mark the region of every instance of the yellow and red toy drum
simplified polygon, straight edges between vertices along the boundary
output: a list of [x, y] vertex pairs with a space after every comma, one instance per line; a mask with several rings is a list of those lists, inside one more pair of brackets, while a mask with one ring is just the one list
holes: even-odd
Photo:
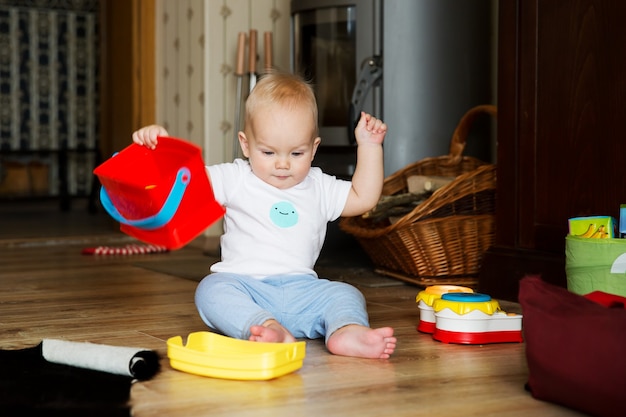
[[205, 170], [200, 147], [180, 139], [168, 137], [159, 137], [157, 146], [154, 150], [135, 144], [130, 145], [96, 168], [94, 172], [102, 184], [100, 196], [103, 207], [120, 225], [121, 231], [144, 242], [164, 246], [170, 249], [177, 249], [186, 245], [199, 235], [208, 227], [223, 216], [224, 208], [215, 201], [213, 191]]
[[416, 300], [420, 313], [420, 319], [417, 330], [423, 333], [434, 333], [436, 324], [436, 320], [433, 308], [432, 309], [433, 304], [437, 299], [441, 298], [443, 294], [455, 292], [473, 293], [473, 289], [467, 287], [452, 285], [434, 285], [427, 287], [418, 293]]

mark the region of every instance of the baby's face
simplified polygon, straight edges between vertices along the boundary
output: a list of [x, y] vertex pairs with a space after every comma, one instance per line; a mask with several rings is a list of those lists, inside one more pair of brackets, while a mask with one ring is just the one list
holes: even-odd
[[279, 189], [288, 189], [298, 184], [304, 180], [310, 170], [311, 164], [320, 141], [320, 137], [314, 137], [314, 125], [310, 110], [305, 106], [289, 109], [274, 105], [259, 110], [253, 118], [252, 124], [244, 136], [240, 134], [240, 141], [243, 153], [249, 160], [253, 173], [263, 181]]

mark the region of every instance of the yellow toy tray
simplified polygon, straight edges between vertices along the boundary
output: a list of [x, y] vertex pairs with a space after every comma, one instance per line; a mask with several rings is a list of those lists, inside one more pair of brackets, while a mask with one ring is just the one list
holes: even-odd
[[167, 340], [167, 353], [172, 368], [182, 371], [203, 376], [226, 379], [245, 380], [266, 380], [276, 378], [298, 370], [302, 367], [306, 349], [306, 342], [282, 343], [273, 343], [255, 342], [236, 339], [205, 331], [189, 333], [185, 346], [181, 336], [176, 336]]

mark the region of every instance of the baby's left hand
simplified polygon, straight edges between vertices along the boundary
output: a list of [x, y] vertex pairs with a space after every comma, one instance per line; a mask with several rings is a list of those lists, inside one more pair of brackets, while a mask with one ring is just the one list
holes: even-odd
[[369, 114], [361, 111], [361, 117], [355, 129], [355, 136], [358, 144], [370, 143], [375, 144], [382, 144], [387, 131], [387, 126], [385, 123]]

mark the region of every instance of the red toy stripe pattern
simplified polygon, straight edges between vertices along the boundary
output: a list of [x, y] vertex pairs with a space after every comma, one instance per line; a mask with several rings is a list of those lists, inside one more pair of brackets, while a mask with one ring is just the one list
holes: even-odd
[[92, 248], [86, 248], [82, 250], [82, 254], [89, 255], [124, 255], [147, 254], [168, 252], [167, 247], [156, 245], [144, 245], [130, 244], [122, 247], [100, 246]]

